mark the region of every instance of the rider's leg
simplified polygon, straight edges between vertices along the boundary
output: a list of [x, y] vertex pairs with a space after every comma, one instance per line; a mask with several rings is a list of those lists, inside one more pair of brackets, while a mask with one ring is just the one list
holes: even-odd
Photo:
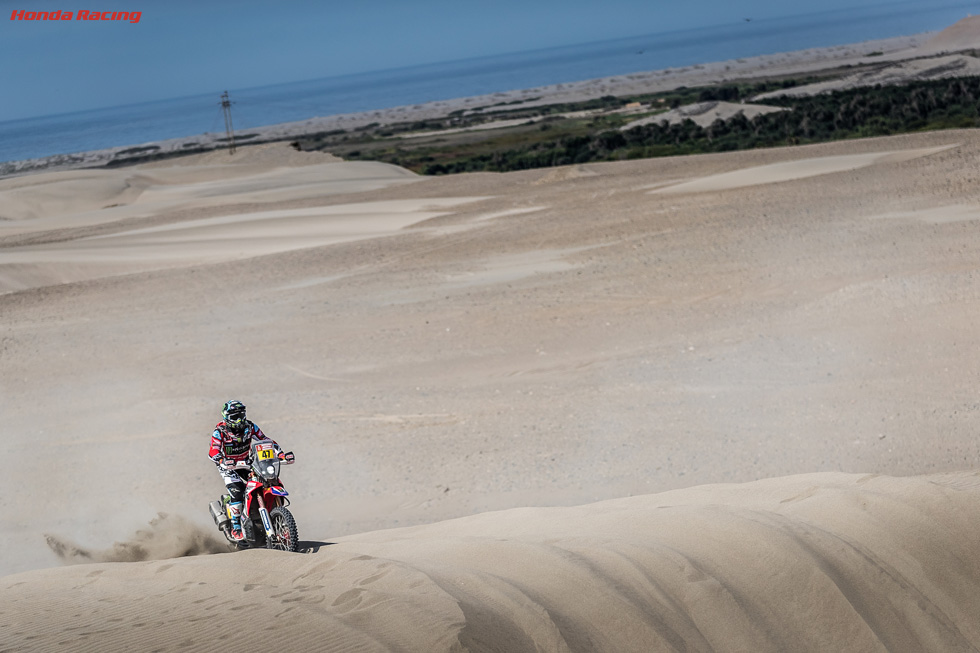
[[241, 539], [244, 535], [241, 521], [243, 504], [244, 488], [241, 483], [234, 483], [227, 486], [231, 497], [229, 504], [229, 510], [231, 518], [232, 535], [237, 539]]
[[235, 474], [221, 474], [223, 475], [230, 498], [228, 506], [231, 519], [232, 536], [241, 540], [244, 536], [241, 523], [244, 497], [245, 485], [243, 479], [239, 476]]

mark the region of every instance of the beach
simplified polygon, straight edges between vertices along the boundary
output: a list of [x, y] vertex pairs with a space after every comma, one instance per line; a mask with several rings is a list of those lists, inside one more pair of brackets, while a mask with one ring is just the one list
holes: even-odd
[[[351, 161], [274, 142], [114, 168], [86, 168], [102, 156], [0, 180], [0, 406], [8, 439], [25, 447], [8, 468], [0, 536], [0, 650], [212, 650], [235, 637], [246, 643], [265, 637], [284, 650], [566, 651], [683, 650], [934, 651], [977, 650], [980, 570], [974, 550], [980, 493], [977, 317], [980, 132], [963, 129], [793, 147], [428, 178], [383, 162]], [[303, 552], [228, 551], [206, 508], [224, 489], [206, 450], [223, 401], [244, 401], [250, 418], [297, 458], [283, 473]], [[758, 76], [837, 68], [877, 50], [897, 61], [944, 50], [933, 36], [746, 63]], [[554, 89], [549, 101], [617, 93], [635, 83], [647, 91], [682, 72]], [[738, 61], [683, 71], [690, 85], [752, 76]], [[436, 107], [393, 109], [391, 120], [413, 119]], [[487, 101], [471, 98], [439, 105], [440, 115]], [[538, 97], [540, 88], [495, 100]], [[378, 120], [373, 113], [331, 124]]]

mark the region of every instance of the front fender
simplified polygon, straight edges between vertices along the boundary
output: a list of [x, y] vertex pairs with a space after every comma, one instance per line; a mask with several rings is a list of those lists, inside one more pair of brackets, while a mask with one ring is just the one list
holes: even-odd
[[252, 514], [252, 502], [256, 490], [261, 490], [263, 486], [261, 482], [253, 480], [249, 480], [246, 486], [245, 493], [245, 505], [243, 514], [247, 516]]

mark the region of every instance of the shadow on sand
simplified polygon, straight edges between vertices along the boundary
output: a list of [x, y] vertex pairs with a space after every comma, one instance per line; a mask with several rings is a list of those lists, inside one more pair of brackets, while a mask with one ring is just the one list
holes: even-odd
[[332, 545], [334, 543], [317, 541], [302, 541], [302, 540], [297, 543], [297, 553], [302, 553], [306, 554], [311, 553], [318, 553], [321, 547]]

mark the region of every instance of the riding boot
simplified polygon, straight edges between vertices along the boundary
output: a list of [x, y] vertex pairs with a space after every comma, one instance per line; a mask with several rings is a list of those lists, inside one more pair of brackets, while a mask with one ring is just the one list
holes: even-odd
[[244, 540], [244, 535], [241, 523], [243, 502], [234, 502], [228, 504], [228, 508], [231, 521], [231, 535], [234, 540]]

